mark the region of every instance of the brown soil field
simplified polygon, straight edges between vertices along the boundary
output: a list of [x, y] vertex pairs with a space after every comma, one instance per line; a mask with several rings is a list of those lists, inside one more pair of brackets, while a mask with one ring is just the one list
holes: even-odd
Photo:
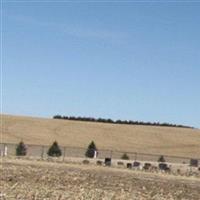
[[54, 163], [43, 161], [11, 160], [9, 159], [3, 159], [1, 163], [0, 190], [0, 199], [9, 200], [13, 199], [18, 200], [64, 200], [70, 199], [71, 200], [123, 200], [151, 200], [200, 200], [200, 179], [193, 177], [186, 177], [163, 174], [157, 174], [139, 171], [134, 171], [126, 169], [121, 169], [90, 165], [64, 163]]
[[1, 130], [2, 142], [9, 143], [17, 143], [21, 140], [28, 144], [50, 145], [56, 139], [61, 146], [84, 147], [85, 149], [91, 140], [94, 140], [99, 149], [108, 149], [121, 151], [158, 154], [191, 157], [195, 157], [199, 158], [200, 152], [200, 130], [198, 129], [177, 128], [171, 127], [160, 127], [136, 125], [124, 125], [100, 123], [74, 121], [68, 120], [48, 119], [28, 117], [5, 115], [1, 116], [2, 121], [0, 129]]

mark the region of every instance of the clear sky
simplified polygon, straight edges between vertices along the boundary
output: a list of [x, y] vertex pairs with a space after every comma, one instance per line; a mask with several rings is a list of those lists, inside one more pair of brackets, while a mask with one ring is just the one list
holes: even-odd
[[46, 2], [42, 1], [28, 2], [3, 0], [3, 7], [2, 29], [3, 37], [3, 55], [2, 59], [3, 69], [3, 113], [44, 117], [51, 117], [56, 114], [77, 116], [98, 117], [127, 120], [156, 121], [188, 125], [200, 127], [200, 2], [187, 3], [170, 1], [166, 3], [144, 1], [143, 3], [133, 2], [114, 2], [110, 1], [98, 2], [81, 1], [61, 2]]

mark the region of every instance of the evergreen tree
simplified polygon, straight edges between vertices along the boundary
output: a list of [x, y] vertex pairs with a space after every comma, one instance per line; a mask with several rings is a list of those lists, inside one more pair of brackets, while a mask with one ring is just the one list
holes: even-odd
[[95, 151], [97, 151], [97, 148], [93, 140], [88, 146], [87, 150], [85, 154], [86, 157], [93, 158], [95, 154]]
[[158, 162], [165, 162], [165, 159], [163, 155], [161, 155], [158, 160]]
[[49, 149], [47, 153], [49, 155], [47, 156], [58, 157], [62, 155], [62, 152], [57, 142], [55, 141]]
[[129, 156], [125, 153], [121, 156], [121, 159], [125, 160], [129, 160]]
[[25, 156], [27, 153], [27, 148], [23, 141], [21, 141], [18, 145], [16, 149], [16, 155], [19, 156]]

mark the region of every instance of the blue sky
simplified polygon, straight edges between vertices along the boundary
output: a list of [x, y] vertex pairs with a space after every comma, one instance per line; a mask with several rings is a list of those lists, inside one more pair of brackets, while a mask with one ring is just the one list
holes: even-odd
[[3, 113], [47, 117], [51, 117], [56, 114], [66, 115], [99, 117], [119, 119], [166, 122], [200, 127], [200, 23], [200, 2], [187, 3], [175, 2], [162, 3], [156, 2], [97, 2], [76, 1], [66, 2], [32, 2], [3, 1], [3, 55], [2, 59], [3, 65]]

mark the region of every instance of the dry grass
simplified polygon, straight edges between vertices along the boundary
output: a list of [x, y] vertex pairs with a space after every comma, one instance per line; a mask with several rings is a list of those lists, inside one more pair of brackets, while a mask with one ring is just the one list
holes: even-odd
[[4, 160], [0, 169], [1, 174], [0, 181], [0, 199], [11, 200], [27, 199], [34, 200], [68, 200], [66, 199], [75, 200], [89, 200], [87, 199], [96, 200], [120, 200], [124, 199], [129, 200], [171, 200], [181, 199], [190, 200], [199, 200], [200, 194], [200, 179], [193, 177], [186, 177], [158, 174], [122, 169], [118, 169], [94, 166], [90, 165], [51, 163], [39, 161], [7, 160]]
[[3, 134], [3, 142], [18, 143], [22, 138], [25, 143], [38, 144], [50, 144], [55, 140], [57, 140], [59, 144], [67, 146], [86, 147], [91, 140], [94, 140], [99, 148], [126, 151], [146, 152], [151, 153], [195, 157], [199, 157], [200, 153], [200, 130], [196, 129], [175, 128], [169, 127], [138, 126], [128, 125], [122, 125], [98, 123], [72, 121], [64, 120], [48, 119], [2, 115], [3, 123], [3, 127], [0, 127]]

